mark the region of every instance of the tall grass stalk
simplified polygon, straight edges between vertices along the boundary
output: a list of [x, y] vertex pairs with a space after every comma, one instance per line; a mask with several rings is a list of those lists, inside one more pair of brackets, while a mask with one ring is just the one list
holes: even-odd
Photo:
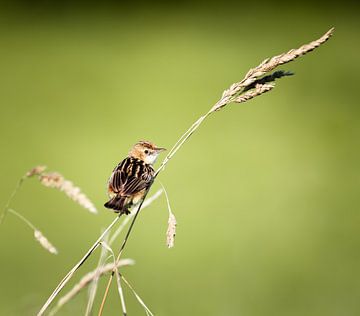
[[[181, 147], [210, 115], [222, 109], [231, 103], [243, 103], [253, 98], [261, 95], [272, 90], [275, 86], [275, 80], [287, 75], [287, 72], [282, 72], [284, 75], [276, 76], [273, 74], [268, 76], [268, 79], [264, 80], [264, 76], [280, 65], [290, 62], [299, 57], [315, 49], [328, 40], [333, 35], [333, 28], [318, 39], [302, 46], [297, 49], [292, 49], [285, 53], [266, 59], [256, 67], [248, 71], [244, 78], [240, 81], [231, 85], [228, 89], [224, 91], [219, 101], [207, 112], [196, 121], [179, 139], [172, 148], [156, 172], [153, 181]], [[93, 246], [74, 268], [68, 274], [59, 284], [39, 312], [38, 316], [42, 315], [57, 295], [69, 280], [75, 272], [85, 261], [99, 244], [102, 237], [97, 240]], [[143, 202], [134, 210], [135, 214], [119, 250], [116, 260], [118, 263], [124, 250], [136, 220], [140, 212]], [[101, 315], [109, 290], [116, 269], [114, 268], [110, 276], [103, 298], [99, 313]], [[108, 228], [107, 231], [115, 224], [119, 218], [118, 216]]]

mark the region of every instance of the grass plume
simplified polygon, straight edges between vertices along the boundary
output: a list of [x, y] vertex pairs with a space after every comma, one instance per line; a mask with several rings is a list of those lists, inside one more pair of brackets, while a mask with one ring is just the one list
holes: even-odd
[[39, 177], [40, 183], [45, 186], [50, 188], [54, 188], [59, 190], [63, 192], [71, 199], [90, 212], [95, 214], [97, 213], [97, 209], [88, 197], [83, 193], [82, 193], [80, 188], [74, 185], [71, 181], [67, 180], [59, 173], [55, 172], [49, 173], [42, 173]]
[[35, 240], [37, 240], [42, 247], [46, 250], [52, 254], [58, 254], [58, 251], [50, 242], [41, 232], [41, 231], [36, 228], [34, 224], [33, 224], [26, 218], [22, 215], [16, 211], [12, 209], [8, 209], [8, 212], [12, 213], [14, 215], [27, 225], [29, 227], [33, 230]]
[[80, 188], [74, 186], [71, 181], [65, 180], [63, 176], [56, 172], [50, 173], [44, 173], [47, 167], [43, 165], [38, 165], [29, 170], [21, 177], [9, 198], [0, 217], [0, 225], [4, 220], [8, 212], [11, 213], [21, 220], [34, 231], [34, 237], [44, 249], [53, 254], [58, 254], [57, 250], [44, 235], [41, 231], [36, 228], [28, 219], [18, 212], [9, 207], [22, 186], [25, 180], [36, 176], [44, 186], [56, 188], [64, 192], [71, 198], [79, 204], [92, 212], [97, 212], [96, 209], [92, 203], [80, 190]]
[[168, 226], [166, 234], [166, 243], [168, 248], [170, 248], [174, 247], [176, 231], [177, 222], [175, 216], [172, 211], [170, 204], [169, 198], [167, 192], [163, 186], [163, 188], [167, 202], [167, 206], [169, 215], [168, 222]]

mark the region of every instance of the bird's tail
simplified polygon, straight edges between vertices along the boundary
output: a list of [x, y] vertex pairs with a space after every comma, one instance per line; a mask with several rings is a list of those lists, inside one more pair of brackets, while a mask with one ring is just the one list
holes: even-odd
[[130, 213], [127, 206], [125, 205], [126, 199], [126, 197], [122, 197], [116, 196], [112, 198], [107, 202], [103, 205], [107, 208], [115, 210], [116, 213], [123, 213], [128, 214]]

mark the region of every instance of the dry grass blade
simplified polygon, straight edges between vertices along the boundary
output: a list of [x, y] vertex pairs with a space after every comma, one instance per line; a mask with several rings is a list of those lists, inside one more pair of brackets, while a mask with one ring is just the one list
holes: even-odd
[[[113, 258], [114, 263], [113, 266], [113, 272], [115, 271], [116, 276], [117, 284], [118, 291], [121, 303], [122, 311], [124, 316], [126, 316], [127, 312], [126, 311], [126, 305], [122, 287], [121, 284], [121, 280], [120, 280], [118, 267], [116, 262], [114, 253], [111, 247], [105, 242], [105, 241], [101, 243], [104, 248], [111, 253], [111, 255]], [[98, 313], [101, 314], [102, 310], [101, 308], [101, 311]]]
[[[133, 218], [126, 233], [119, 250], [118, 255], [115, 261], [119, 261], [127, 243], [137, 218], [142, 208], [142, 206], [148, 194], [152, 184], [151, 184], [147, 190], [145, 192], [143, 200], [140, 202], [136, 209], [136, 210], [137, 211], [133, 210], [134, 214]], [[98, 316], [101, 316], [104, 308], [109, 291], [113, 278], [114, 275], [116, 271], [115, 272], [115, 268], [109, 278], [103, 297], [98, 314]], [[155, 173], [153, 180], [153, 182], [156, 177]]]
[[[70, 291], [60, 298], [56, 305], [56, 307], [52, 310], [50, 314], [53, 315], [64, 305], [76, 296], [80, 292], [84, 289], [94, 280], [110, 272], [114, 269], [115, 265], [114, 263], [109, 263], [90, 272], [85, 275], [81, 279]], [[134, 260], [130, 259], [122, 259], [117, 264], [116, 268], [125, 266], [134, 265]]]
[[[84, 256], [80, 260], [68, 273], [61, 281], [54, 290], [37, 315], [38, 316], [43, 315], [48, 308], [52, 302], [64, 287], [67, 284], [74, 274], [87, 259], [96, 249], [100, 244], [104, 238], [117, 222], [120, 218], [119, 214], [113, 221], [105, 230], [90, 248]], [[161, 195], [162, 191], [160, 190], [147, 200], [144, 201], [144, 204], [149, 205], [156, 199]]]
[[37, 315], [38, 316], [40, 316], [44, 314], [44, 313], [55, 298], [60, 292], [66, 284], [67, 284], [74, 274], [82, 265], [88, 258], [96, 249], [100, 244], [103, 239], [112, 228], [117, 222], [120, 218], [119, 214], [113, 221], [100, 236], [80, 260], [67, 274], [61, 281], [54, 290]]
[[97, 210], [94, 205], [86, 195], [82, 193], [80, 188], [75, 186], [71, 181], [67, 180], [60, 174], [56, 172], [50, 173], [42, 173], [39, 178], [40, 181], [44, 186], [57, 189], [63, 192], [71, 199], [92, 213], [97, 213]]
[[[117, 266], [117, 262], [119, 262], [119, 260], [115, 260], [115, 256], [113, 251], [110, 246], [107, 245], [106, 242], [101, 242], [102, 246], [108, 250], [113, 258], [114, 262], [114, 267], [112, 271], [111, 276], [113, 276], [115, 272], [116, 275], [117, 285], [119, 296], [121, 301], [121, 305], [123, 313], [124, 316], [126, 316], [126, 306], [120, 279], [118, 275], [119, 275], [118, 267]], [[108, 282], [105, 293], [106, 293], [102, 300], [98, 315], [99, 316], [101, 316], [103, 311], [104, 305], [106, 300], [107, 294], [109, 290], [111, 282]]]
[[[96, 278], [94, 278], [89, 286], [88, 295], [88, 301], [86, 309], [85, 316], [87, 316], [91, 315], [97, 291], [99, 279], [100, 277], [99, 273], [102, 267], [104, 266], [106, 258], [107, 251], [106, 248], [102, 247], [99, 259], [96, 270], [97, 272]], [[110, 235], [106, 235], [103, 240], [108, 243], [108, 236]]]
[[57, 306], [62, 305], [63, 305], [73, 298], [75, 296], [82, 290], [88, 286], [95, 278], [100, 277], [110, 272], [115, 268], [126, 266], [133, 265], [135, 264], [134, 260], [125, 258], [126, 259], [122, 259], [117, 263], [116, 267], [114, 263], [111, 263], [107, 264], [100, 268], [90, 272], [85, 275], [69, 292], [59, 299]]
[[[135, 212], [134, 211], [124, 218], [122, 222], [116, 230], [112, 235], [108, 244], [110, 247], [119, 235], [134, 216]], [[92, 282], [93, 284], [90, 290], [89, 297], [86, 314], [87, 316], [90, 315], [93, 305], [93, 303], [97, 289], [97, 283], [98, 279], [96, 279]], [[157, 191], [151, 196], [144, 201], [142, 209], [143, 208], [145, 208], [151, 205], [154, 201], [160, 197], [164, 190], [160, 189]], [[98, 267], [101, 267], [104, 261], [106, 248], [104, 246], [99, 260]]]
[[120, 275], [121, 278], [126, 284], [133, 293], [136, 298], [140, 304], [141, 304], [145, 311], [147, 315], [154, 316], [152, 312], [150, 310], [146, 305], [139, 295], [136, 293], [134, 289], [126, 279], [125, 279], [123, 275]]
[[121, 284], [120, 274], [119, 273], [118, 268], [116, 268], [116, 274], [117, 286], [119, 295], [121, 302], [121, 303], [123, 314], [125, 316], [127, 315], [125, 300], [122, 287]]

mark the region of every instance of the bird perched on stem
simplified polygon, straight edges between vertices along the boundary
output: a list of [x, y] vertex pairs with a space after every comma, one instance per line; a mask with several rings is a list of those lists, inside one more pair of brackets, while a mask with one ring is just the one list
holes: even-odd
[[135, 205], [142, 201], [146, 192], [152, 183], [155, 172], [152, 166], [155, 163], [158, 156], [165, 148], [158, 147], [153, 143], [146, 141], [140, 141], [134, 145], [125, 159], [116, 166], [111, 175], [108, 182], [108, 192], [110, 200], [103, 205], [107, 208], [112, 209], [117, 213], [126, 214], [130, 213], [129, 209], [134, 205]]

